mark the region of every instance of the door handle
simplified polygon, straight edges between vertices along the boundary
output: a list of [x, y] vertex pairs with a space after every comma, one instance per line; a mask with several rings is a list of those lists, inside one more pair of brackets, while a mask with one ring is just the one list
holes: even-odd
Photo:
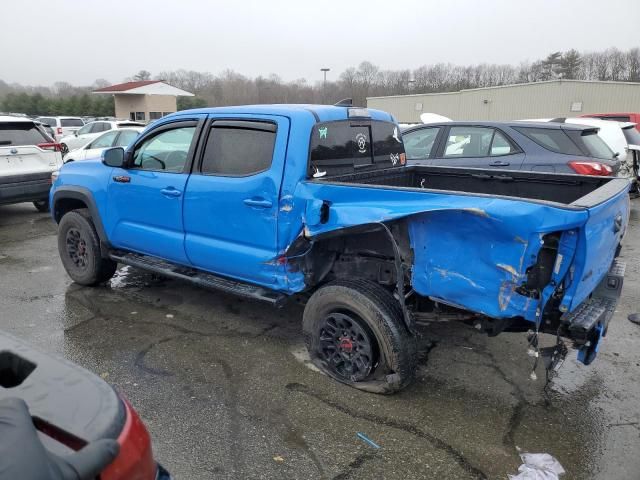
[[248, 206], [253, 207], [264, 208], [268, 208], [272, 207], [272, 202], [269, 200], [262, 198], [246, 198], [248, 199], [244, 199], [244, 203]]
[[116, 182], [121, 183], [130, 183], [131, 179], [129, 176], [121, 175], [117, 176], [113, 176], [113, 180]]
[[182, 192], [172, 187], [167, 188], [163, 189], [160, 191], [164, 196], [168, 197], [173, 198], [181, 196]]
[[489, 164], [491, 166], [509, 166], [510, 164], [510, 162], [499, 161], [495, 161]]

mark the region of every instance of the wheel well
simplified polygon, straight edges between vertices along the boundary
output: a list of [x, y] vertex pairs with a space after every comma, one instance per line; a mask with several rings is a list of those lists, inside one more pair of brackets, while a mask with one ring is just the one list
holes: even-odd
[[301, 267], [305, 275], [305, 283], [310, 287], [329, 281], [337, 279], [352, 279], [356, 277], [366, 279], [390, 288], [397, 284], [398, 277], [395, 262], [394, 246], [389, 233], [393, 236], [393, 240], [397, 246], [403, 263], [408, 267], [412, 264], [412, 253], [409, 243], [407, 227], [405, 222], [397, 222], [392, 224], [387, 224], [386, 228], [378, 224], [366, 225], [337, 232], [323, 238], [314, 241], [308, 255], [305, 254]]
[[64, 198], [57, 200], [53, 208], [54, 216], [55, 221], [58, 223], [65, 214], [73, 210], [82, 209], [88, 208], [88, 205], [83, 201], [79, 199], [71, 198]]

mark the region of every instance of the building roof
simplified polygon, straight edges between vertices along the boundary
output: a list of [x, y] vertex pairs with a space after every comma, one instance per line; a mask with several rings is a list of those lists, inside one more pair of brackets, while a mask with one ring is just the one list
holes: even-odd
[[455, 91], [406, 94], [382, 96], [375, 96], [367, 97], [367, 99], [403, 97], [433, 96], [440, 95], [457, 94], [463, 92], [486, 90], [499, 89], [528, 86], [537, 86], [555, 83], [559, 84], [566, 83], [597, 84], [602, 84], [623, 85], [621, 84], [640, 86], [639, 82], [610, 81], [590, 80], [560, 79], [553, 79], [553, 80], [519, 83], [474, 88], [457, 90]]
[[95, 90], [92, 92], [99, 94], [119, 94], [126, 95], [130, 94], [139, 95], [157, 95], [180, 96], [194, 96], [194, 94], [168, 84], [161, 80], [149, 80], [145, 81], [134, 81], [117, 84]]

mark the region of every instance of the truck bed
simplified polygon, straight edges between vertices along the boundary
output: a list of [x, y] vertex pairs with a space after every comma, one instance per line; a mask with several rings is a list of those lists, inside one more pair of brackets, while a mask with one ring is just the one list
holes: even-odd
[[[360, 184], [370, 186], [397, 187], [411, 189], [431, 190], [505, 197], [511, 197], [557, 203], [578, 207], [596, 204], [599, 198], [606, 200], [609, 196], [606, 189], [599, 188], [612, 182], [616, 184], [625, 180], [612, 177], [604, 177], [513, 171], [502, 171], [449, 167], [410, 166], [328, 177], [322, 178], [321, 182], [352, 184]], [[617, 191], [618, 186], [610, 186]]]

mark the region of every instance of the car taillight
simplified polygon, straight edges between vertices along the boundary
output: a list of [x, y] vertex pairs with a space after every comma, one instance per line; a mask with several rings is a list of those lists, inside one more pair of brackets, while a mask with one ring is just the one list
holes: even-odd
[[63, 133], [63, 131], [61, 127], [57, 127], [57, 129], [56, 130], [58, 135], [62, 135]]
[[613, 169], [608, 165], [599, 162], [587, 161], [572, 161], [568, 163], [569, 167], [573, 169], [576, 173], [584, 175], [601, 176], [607, 176], [612, 175]]
[[44, 150], [55, 151], [61, 152], [61, 144], [57, 143], [41, 143], [36, 146]]

